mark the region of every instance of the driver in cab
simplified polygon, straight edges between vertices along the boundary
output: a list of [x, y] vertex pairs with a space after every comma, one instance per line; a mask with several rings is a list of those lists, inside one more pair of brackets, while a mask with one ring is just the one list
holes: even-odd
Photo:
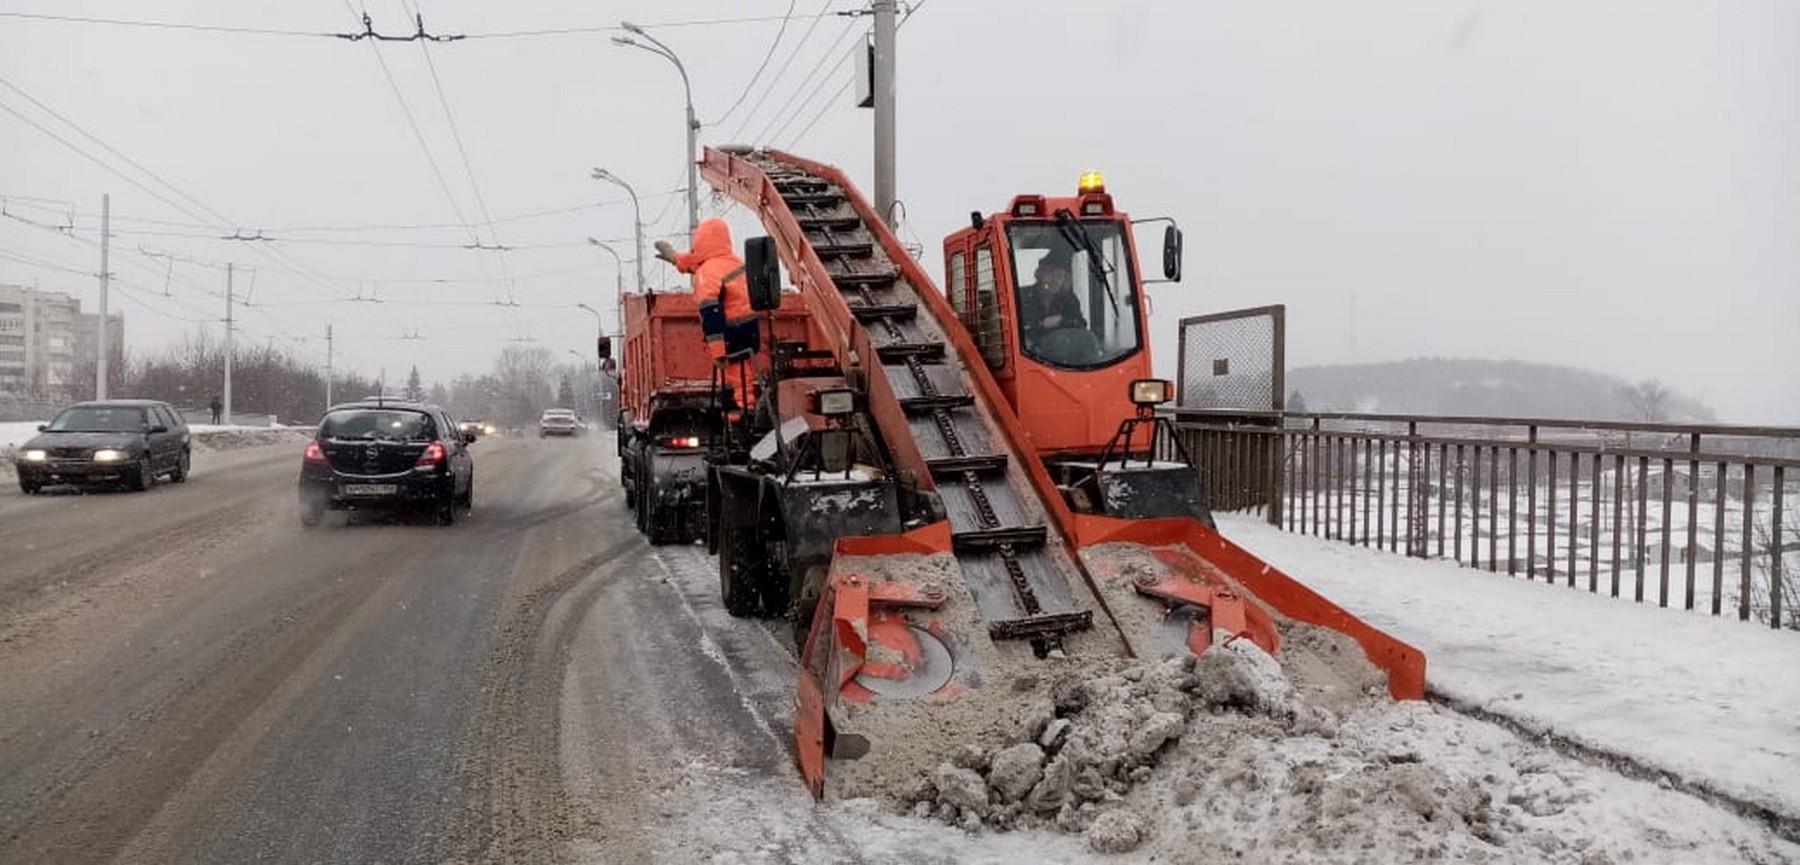
[[1028, 347], [1037, 347], [1046, 335], [1053, 331], [1068, 328], [1085, 328], [1087, 324], [1078, 301], [1072, 289], [1071, 270], [1071, 255], [1067, 250], [1051, 249], [1036, 264], [1034, 283], [1021, 288], [1019, 298], [1020, 319], [1023, 338]]

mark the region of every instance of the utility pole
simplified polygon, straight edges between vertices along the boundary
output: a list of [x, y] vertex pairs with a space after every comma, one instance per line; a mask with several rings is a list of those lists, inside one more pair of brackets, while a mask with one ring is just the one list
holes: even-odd
[[233, 285], [234, 265], [227, 262], [227, 279], [225, 327], [223, 395], [222, 399], [223, 411], [222, 419], [226, 425], [230, 425], [233, 411], [232, 390], [233, 337], [234, 333], [233, 306]]
[[333, 402], [332, 398], [333, 380], [333, 333], [332, 324], [328, 323], [325, 336], [327, 345], [327, 351], [325, 375], [325, 398], [326, 408], [328, 411]]
[[95, 398], [102, 401], [108, 398], [109, 336], [108, 292], [109, 288], [109, 257], [110, 194], [103, 194], [101, 243], [98, 306], [98, 331], [97, 340]]
[[874, 105], [874, 187], [876, 208], [883, 222], [892, 227], [895, 196], [895, 97], [896, 93], [895, 68], [896, 0], [873, 0], [874, 34], [874, 59], [872, 72]]

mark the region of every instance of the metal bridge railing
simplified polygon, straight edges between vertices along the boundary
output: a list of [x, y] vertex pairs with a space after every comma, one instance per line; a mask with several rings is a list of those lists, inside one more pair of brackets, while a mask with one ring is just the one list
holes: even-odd
[[1198, 465], [1213, 510], [1256, 512], [1288, 530], [1413, 556], [1453, 559], [1464, 565], [1667, 607], [1673, 606], [1800, 630], [1800, 507], [1800, 428], [1569, 421], [1565, 420], [1183, 409], [1175, 412], [1179, 434]]

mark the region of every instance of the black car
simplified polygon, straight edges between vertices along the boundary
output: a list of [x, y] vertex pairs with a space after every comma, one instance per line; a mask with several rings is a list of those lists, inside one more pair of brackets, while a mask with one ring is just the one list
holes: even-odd
[[342, 404], [329, 409], [320, 422], [314, 440], [306, 446], [298, 484], [301, 520], [304, 526], [317, 526], [326, 510], [407, 509], [430, 511], [442, 525], [453, 524], [458, 510], [472, 505], [473, 461], [467, 446], [472, 440], [442, 408], [427, 404], [381, 400]]
[[80, 402], [62, 409], [50, 422], [39, 427], [40, 434], [19, 448], [14, 458], [20, 487], [25, 494], [36, 494], [42, 487], [57, 484], [121, 483], [135, 490], [146, 490], [158, 476], [166, 475], [176, 484], [186, 480], [191, 464], [190, 432], [182, 417], [166, 403], [150, 400], [121, 400]]

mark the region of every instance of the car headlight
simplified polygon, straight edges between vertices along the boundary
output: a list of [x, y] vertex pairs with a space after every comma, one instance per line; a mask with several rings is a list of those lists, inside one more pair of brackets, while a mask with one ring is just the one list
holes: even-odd
[[21, 456], [24, 461], [31, 462], [44, 462], [47, 458], [47, 451], [40, 449], [27, 449], [22, 452]]
[[99, 462], [112, 462], [123, 461], [129, 458], [128, 452], [116, 449], [99, 449], [94, 452], [93, 457], [94, 461]]

